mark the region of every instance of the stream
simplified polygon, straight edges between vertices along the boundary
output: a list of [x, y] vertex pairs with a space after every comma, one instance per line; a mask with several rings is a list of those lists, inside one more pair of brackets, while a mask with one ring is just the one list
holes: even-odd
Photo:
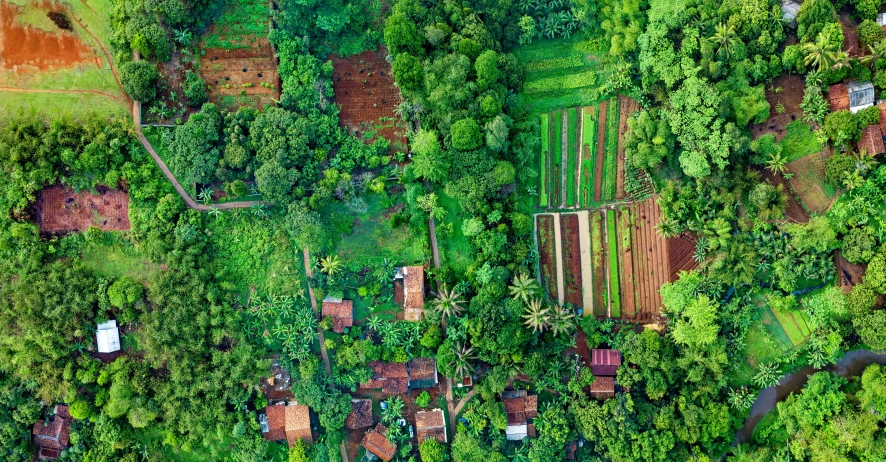
[[750, 414], [745, 420], [742, 428], [737, 432], [733, 445], [742, 444], [750, 441], [755, 427], [763, 417], [775, 407], [777, 403], [786, 398], [793, 392], [800, 392], [808, 380], [808, 376], [821, 371], [828, 371], [833, 372], [843, 377], [851, 377], [861, 374], [866, 367], [872, 364], [886, 365], [886, 353], [878, 353], [868, 350], [855, 350], [847, 353], [835, 363], [820, 369], [808, 366], [781, 378], [776, 385], [761, 390], [751, 409]]

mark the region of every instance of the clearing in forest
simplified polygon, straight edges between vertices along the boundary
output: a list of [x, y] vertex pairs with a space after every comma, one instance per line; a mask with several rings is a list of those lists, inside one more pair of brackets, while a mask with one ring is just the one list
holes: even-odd
[[524, 100], [535, 113], [544, 113], [556, 108], [573, 107], [597, 102], [602, 96], [603, 87], [607, 77], [603, 68], [597, 61], [597, 55], [601, 53], [593, 42], [585, 39], [580, 33], [568, 39], [538, 40], [529, 45], [518, 47], [513, 52], [526, 70], [526, 78], [523, 89]]
[[20, 109], [27, 111], [34, 110], [45, 115], [67, 115], [79, 117], [91, 112], [124, 115], [130, 107], [129, 100], [118, 83], [111, 61], [109, 39], [112, 33], [109, 18], [111, 3], [88, 0], [69, 3], [43, 1], [16, 0], [8, 2], [0, 2], [0, 122], [18, 114]]
[[799, 197], [802, 203], [810, 213], [824, 214], [830, 207], [836, 199], [836, 189], [827, 183], [825, 173], [825, 157], [823, 152], [816, 152], [807, 155], [788, 164], [788, 171], [794, 176], [787, 181], [791, 188]]
[[392, 152], [406, 151], [407, 141], [405, 135], [408, 130], [394, 111], [401, 102], [402, 98], [391, 71], [391, 66], [386, 60], [387, 50], [383, 48], [373, 51], [368, 51], [346, 58], [330, 55], [333, 65], [333, 78], [334, 100], [341, 108], [339, 123], [351, 133], [359, 136], [368, 141], [378, 135], [390, 141]]
[[235, 110], [243, 106], [251, 106], [260, 109], [273, 105], [280, 96], [280, 84], [278, 75], [276, 54], [268, 39], [270, 28], [270, 12], [268, 3], [257, 0], [239, 0], [235, 2], [229, 2], [224, 12], [213, 24], [201, 39], [201, 47], [204, 54], [201, 58], [200, 75], [208, 84], [210, 101], [228, 110]]
[[55, 186], [43, 190], [39, 195], [36, 205], [37, 221], [42, 233], [57, 234], [86, 230], [93, 226], [105, 231], [118, 230], [128, 230], [130, 226], [128, 214], [129, 197], [124, 191], [99, 188], [99, 194], [95, 195], [88, 191], [77, 193], [70, 189], [60, 186]]

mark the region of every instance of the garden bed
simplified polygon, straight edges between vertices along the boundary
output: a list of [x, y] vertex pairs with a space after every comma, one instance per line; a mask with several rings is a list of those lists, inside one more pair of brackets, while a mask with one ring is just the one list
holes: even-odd
[[679, 272], [692, 270], [698, 267], [698, 262], [694, 259], [695, 243], [687, 236], [681, 236], [677, 237], [666, 239], [668, 254], [668, 258], [669, 274], [668, 281], [673, 282], [677, 280]]
[[838, 249], [835, 253], [835, 260], [836, 268], [841, 287], [843, 291], [848, 293], [857, 284], [861, 283], [866, 271], [866, 266], [864, 265], [850, 263], [844, 258]]
[[597, 120], [599, 117], [599, 107], [593, 106], [582, 108], [582, 132], [580, 150], [581, 154], [580, 171], [580, 188], [579, 199], [581, 207], [589, 207], [594, 199], [596, 172], [595, 170], [597, 153], [596, 146], [596, 140], [598, 135]]
[[604, 263], [606, 261], [605, 256], [604, 227], [601, 213], [590, 213], [590, 221], [592, 248], [593, 289], [594, 315], [598, 317], [604, 317], [608, 316], [609, 312], [607, 304], [608, 300], [606, 278]]
[[606, 214], [607, 228], [607, 236], [609, 273], [610, 317], [617, 318], [621, 318], [621, 306], [619, 276], [619, 261], [620, 255], [618, 249], [618, 239], [615, 210], [609, 209]]
[[608, 112], [608, 101], [605, 100], [599, 103], [598, 109], [597, 134], [596, 141], [595, 164], [594, 203], [600, 203], [604, 196], [602, 195], [603, 187], [605, 151], [606, 145], [605, 143]]
[[579, 222], [578, 215], [574, 214], [560, 214], [561, 241], [563, 264], [563, 273], [565, 302], [581, 308], [583, 304], [582, 295], [582, 279], [581, 256], [579, 228]]
[[578, 124], [580, 123], [579, 114], [576, 108], [568, 108], [567, 113], [566, 148], [564, 153], [566, 156], [566, 176], [565, 180], [566, 184], [565, 207], [572, 207], [576, 205], [577, 191], [577, 185], [579, 173], [578, 169], [580, 166], [577, 158], [580, 152], [578, 149]]
[[[805, 83], [801, 77], [789, 74], [782, 74], [766, 86], [765, 97], [770, 106], [770, 117], [765, 122], [751, 126], [752, 136], [756, 138], [768, 133], [773, 133], [780, 141], [785, 135], [787, 125], [796, 120], [802, 120], [803, 112], [799, 105], [802, 101]], [[776, 108], [780, 104], [785, 108], [782, 114], [777, 113]]]
[[539, 206], [544, 208], [549, 206], [549, 183], [550, 169], [548, 165], [550, 154], [550, 123], [549, 116], [546, 112], [545, 114], [540, 115], [540, 135], [541, 145], [540, 160], [539, 183]]
[[614, 98], [607, 102], [606, 131], [604, 154], [605, 158], [603, 169], [603, 174], [602, 197], [603, 201], [613, 201], [616, 197], [616, 190], [618, 163], [619, 114], [619, 105]]
[[634, 271], [633, 267], [634, 263], [631, 232], [631, 208], [624, 208], [618, 210], [617, 218], [618, 222], [618, 253], [621, 259], [621, 300], [624, 316], [629, 319], [636, 317], [635, 289], [635, 284]]
[[800, 158], [788, 164], [787, 169], [794, 175], [788, 182], [792, 189], [799, 197], [806, 209], [813, 213], [824, 214], [829, 209], [836, 199], [836, 190], [827, 183], [825, 173], [825, 160], [822, 152], [816, 152]]
[[36, 205], [37, 222], [40, 227], [41, 232], [51, 234], [62, 234], [70, 232], [84, 231], [94, 226], [104, 231], [121, 230], [131, 229], [128, 215], [129, 195], [122, 191], [99, 187], [98, 196], [88, 191], [77, 193], [70, 189], [60, 186], [55, 186], [43, 190], [39, 195]]
[[649, 321], [660, 313], [661, 302], [660, 287], [669, 280], [669, 273], [666, 241], [658, 232], [656, 228], [660, 219], [660, 210], [654, 198], [650, 198], [635, 205], [633, 231], [634, 237], [635, 273], [639, 286], [637, 303], [638, 309], [636, 321]]
[[563, 173], [562, 169], [563, 165], [564, 131], [564, 112], [560, 110], [552, 112], [551, 134], [552, 146], [550, 159], [551, 159], [551, 184], [550, 207], [561, 207], [563, 200]]
[[542, 286], [550, 298], [558, 301], [557, 272], [555, 243], [554, 220], [554, 215], [538, 215], [536, 219], [537, 221], [539, 252], [540, 257], [539, 261]]
[[633, 99], [623, 95], [619, 95], [619, 118], [617, 148], [617, 165], [616, 186], [615, 199], [621, 200], [626, 198], [625, 183], [626, 174], [625, 163], [625, 137], [628, 130], [627, 120], [639, 109], [639, 103]]

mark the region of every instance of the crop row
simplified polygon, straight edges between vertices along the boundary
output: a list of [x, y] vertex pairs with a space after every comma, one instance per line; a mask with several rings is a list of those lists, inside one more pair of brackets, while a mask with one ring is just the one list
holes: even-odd
[[545, 60], [530, 62], [526, 64], [526, 71], [530, 73], [535, 72], [541, 72], [550, 71], [558, 69], [564, 69], [584, 66], [583, 58], [581, 54], [574, 54], [563, 57], [545, 59]]
[[569, 74], [559, 76], [547, 77], [535, 80], [529, 81], [525, 84], [524, 89], [529, 93], [543, 93], [577, 89], [596, 85], [597, 81], [597, 72], [592, 70], [582, 72]]
[[578, 114], [576, 108], [569, 108], [567, 111], [568, 124], [567, 122], [567, 154], [566, 177], [566, 206], [572, 206], [576, 205], [577, 168], [577, 158], [580, 152], [578, 149]]
[[617, 159], [618, 139], [619, 105], [617, 99], [614, 98], [608, 102], [607, 110], [606, 131], [604, 154], [603, 180], [601, 198], [604, 202], [614, 200], [616, 192]]
[[548, 163], [551, 156], [549, 151], [550, 145], [550, 121], [548, 113], [540, 115], [540, 129], [541, 147], [540, 164], [539, 181], [540, 185], [539, 192], [539, 205], [542, 207], [547, 207], [549, 203], [549, 199], [548, 195], [549, 187], [548, 183], [549, 173]]

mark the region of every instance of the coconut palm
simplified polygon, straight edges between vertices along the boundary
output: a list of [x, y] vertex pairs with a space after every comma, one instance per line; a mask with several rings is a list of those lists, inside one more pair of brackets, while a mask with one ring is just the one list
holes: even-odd
[[574, 326], [575, 314], [571, 309], [566, 306], [553, 306], [550, 312], [551, 313], [548, 319], [548, 326], [554, 335], [557, 335], [570, 332]]
[[473, 365], [470, 363], [476, 358], [473, 347], [469, 346], [466, 344], [462, 344], [454, 346], [454, 357], [449, 366], [454, 370], [455, 377], [464, 377], [473, 372]]
[[859, 62], [863, 64], [872, 66], [881, 58], [886, 57], [886, 41], [881, 40], [874, 45], [869, 45], [867, 46], [869, 54], [859, 58]]
[[463, 305], [466, 301], [462, 298], [462, 294], [454, 289], [450, 290], [447, 289], [447, 286], [444, 282], [433, 303], [436, 311], [439, 312], [444, 320], [448, 317], [460, 314], [464, 309]]
[[787, 170], [787, 157], [780, 153], [770, 154], [769, 158], [766, 162], [766, 168], [770, 170], [774, 174], [780, 174], [784, 175]]
[[814, 42], [810, 42], [803, 45], [802, 50], [806, 55], [804, 61], [807, 66], [815, 66], [817, 71], [821, 72], [832, 69], [836, 67], [841, 67], [846, 58], [846, 54], [838, 49], [837, 45], [831, 41], [830, 35], [819, 32]]
[[513, 299], [519, 299], [524, 302], [528, 302], [531, 296], [536, 293], [539, 288], [537, 281], [526, 273], [520, 273], [514, 277], [512, 284], [508, 288]]
[[543, 331], [547, 327], [550, 315], [550, 311], [548, 307], [543, 306], [542, 302], [536, 299], [537, 300], [531, 300], [527, 303], [523, 317], [525, 320], [524, 324], [535, 332]]
[[333, 278], [341, 269], [343, 265], [340, 259], [337, 255], [328, 255], [320, 260], [320, 270], [324, 273]]
[[722, 23], [720, 23], [715, 26], [715, 32], [713, 36], [709, 38], [710, 41], [718, 45], [717, 53], [723, 52], [728, 59], [734, 49], [740, 41], [737, 36], [734, 26], [727, 26]]

